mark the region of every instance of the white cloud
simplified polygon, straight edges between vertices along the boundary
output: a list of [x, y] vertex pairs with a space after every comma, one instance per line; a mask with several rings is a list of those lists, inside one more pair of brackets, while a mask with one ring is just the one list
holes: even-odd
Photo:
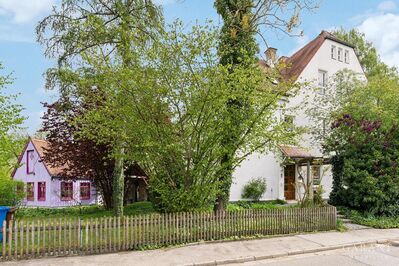
[[378, 9], [382, 11], [392, 11], [396, 9], [396, 7], [397, 7], [395, 2], [393, 1], [385, 1], [381, 2], [378, 6]]
[[0, 0], [0, 16], [4, 15], [13, 17], [13, 22], [19, 24], [30, 22], [39, 15], [45, 12], [50, 11], [52, 7], [55, 3], [55, 0]]
[[364, 20], [358, 27], [359, 30], [364, 33], [367, 39], [373, 43], [381, 57], [384, 62], [391, 66], [399, 66], [399, 15], [389, 13], [385, 14], [377, 14], [370, 17]]

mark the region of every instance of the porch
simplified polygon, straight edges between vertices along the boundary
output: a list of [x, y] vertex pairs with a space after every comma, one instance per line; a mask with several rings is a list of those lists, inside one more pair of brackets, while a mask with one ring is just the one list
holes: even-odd
[[321, 156], [318, 156], [302, 148], [295, 146], [281, 146], [280, 148], [284, 157], [284, 197], [287, 202], [296, 202], [301, 199], [306, 195], [311, 199], [313, 198], [314, 194], [321, 182], [323, 166], [329, 164], [329, 158]]

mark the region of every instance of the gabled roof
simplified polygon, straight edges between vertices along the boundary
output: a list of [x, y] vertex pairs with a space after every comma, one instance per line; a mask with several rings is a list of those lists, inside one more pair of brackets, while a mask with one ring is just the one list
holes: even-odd
[[45, 151], [47, 148], [48, 150], [50, 146], [49, 144], [46, 140], [36, 139], [31, 139], [31, 140], [39, 155], [42, 160], [42, 162], [45, 166], [47, 169], [50, 175], [53, 177], [59, 176], [62, 172], [64, 167], [54, 167], [45, 163], [43, 160]]
[[43, 161], [45, 150], [49, 147], [49, 143], [47, 141], [38, 139], [30, 138], [29, 138], [26, 144], [19, 157], [18, 161], [17, 166], [12, 173], [11, 177], [14, 177], [16, 171], [21, 163], [24, 154], [30, 142], [33, 144], [34, 148], [38, 154], [41, 161], [46, 168], [50, 175], [50, 176], [55, 177], [57, 176], [63, 171], [62, 167], [52, 167], [48, 165]]
[[287, 80], [296, 81], [297, 79], [306, 67], [322, 45], [326, 39], [334, 41], [354, 49], [354, 46], [339, 39], [332, 34], [326, 31], [322, 31], [317, 37], [299, 50], [290, 57], [284, 59], [286, 66], [282, 71], [282, 76]]

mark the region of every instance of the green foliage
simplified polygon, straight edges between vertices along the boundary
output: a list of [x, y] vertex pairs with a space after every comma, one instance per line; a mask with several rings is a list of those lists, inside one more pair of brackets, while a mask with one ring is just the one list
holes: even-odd
[[[107, 210], [100, 206], [96, 205], [90, 206], [73, 207], [57, 208], [19, 208], [16, 213], [16, 217], [21, 218], [43, 218], [66, 217], [72, 217], [91, 218], [108, 217], [113, 216], [113, 212], [111, 210]], [[146, 214], [155, 213], [155, 210], [153, 204], [149, 202], [135, 202], [124, 207], [124, 214], [129, 216], [134, 215]]]
[[376, 49], [371, 42], [367, 41], [364, 34], [356, 29], [352, 29], [347, 31], [342, 28], [333, 32], [335, 36], [344, 41], [355, 46], [355, 50], [358, 57], [365, 73], [368, 78], [379, 76], [387, 76], [397, 75], [397, 69], [393, 67], [390, 67], [383, 62], [382, 61], [379, 56]]
[[[131, 56], [136, 63], [128, 67], [123, 64], [122, 58], [114, 56], [112, 64], [104, 61], [100, 54], [90, 53], [85, 58], [87, 67], [76, 69], [63, 69], [60, 73], [63, 84], [67, 85], [74, 91], [73, 96], [85, 102], [101, 102], [100, 106], [91, 110], [72, 123], [79, 124], [81, 130], [79, 134], [98, 143], [112, 143], [115, 148], [116, 141], [123, 141], [125, 148], [124, 155], [115, 152], [114, 156], [122, 156], [125, 160], [137, 162], [149, 176], [151, 199], [160, 211], [187, 211], [197, 209], [205, 209], [214, 203], [220, 190], [218, 175], [223, 167], [219, 164], [226, 147], [223, 143], [224, 132], [237, 130], [228, 118], [231, 113], [225, 103], [230, 99], [244, 97], [248, 103], [239, 133], [239, 139], [230, 145], [239, 154], [231, 160], [233, 169], [252, 153], [273, 149], [280, 143], [286, 143], [291, 141], [296, 132], [286, 130], [287, 126], [284, 121], [278, 121], [274, 115], [276, 109], [281, 107], [278, 100], [288, 91], [293, 90], [293, 85], [282, 83], [275, 85], [268, 81], [278, 78], [278, 71], [265, 74], [255, 65], [242, 67], [237, 66], [234, 72], [229, 72], [229, 67], [218, 64], [218, 57], [215, 50], [218, 39], [218, 30], [209, 26], [196, 26], [189, 32], [183, 30], [181, 23], [175, 23], [150, 46], [144, 46], [131, 51]], [[232, 84], [241, 87], [240, 91], [231, 91]], [[237, 117], [241, 118], [243, 113], [237, 112]]]
[[21, 202], [25, 195], [23, 192], [23, 186], [24, 186], [23, 182], [15, 181], [8, 178], [0, 178], [0, 206], [18, 206], [20, 202]]
[[281, 200], [277, 199], [279, 200], [265, 201], [261, 202], [239, 201], [235, 203], [229, 203], [227, 206], [227, 210], [236, 211], [247, 209], [273, 209], [288, 208], [297, 207], [299, 206], [292, 204], [288, 205], [287, 206], [285, 201]]
[[398, 215], [394, 216], [377, 216], [371, 213], [356, 211], [357, 210], [352, 210], [345, 208], [340, 208], [340, 212], [342, 212], [346, 217], [350, 219], [355, 223], [380, 229], [397, 228], [399, 228], [399, 217]]
[[[17, 192], [17, 186], [21, 186], [22, 183], [11, 180], [11, 172], [16, 165], [17, 160], [22, 144], [22, 138], [17, 135], [25, 118], [21, 115], [22, 107], [15, 103], [16, 97], [15, 95], [9, 95], [4, 92], [7, 85], [11, 84], [12, 81], [9, 76], [0, 76], [0, 205], [16, 206], [20, 202], [23, 197], [23, 192]], [[1, 63], [0, 64], [0, 71], [3, 70]]]
[[325, 206], [326, 204], [326, 203], [323, 198], [324, 191], [323, 186], [319, 185], [314, 193], [313, 198], [313, 202], [315, 206]]
[[[48, 69], [46, 87], [52, 89], [59, 88], [61, 96], [73, 98], [78, 91], [86, 89], [86, 93], [99, 86], [99, 83], [93, 82], [91, 87], [87, 87], [83, 84], [78, 88], [65, 80], [72, 77], [72, 73], [64, 71], [83, 65], [83, 72], [92, 77], [95, 72], [90, 69], [94, 62], [98, 61], [117, 70], [119, 62], [127, 69], [135, 62], [134, 52], [140, 52], [139, 46], [148, 45], [156, 35], [158, 31], [162, 31], [163, 17], [159, 7], [151, 1], [143, 0], [134, 0], [128, 1], [114, 0], [105, 2], [100, 0], [93, 0], [88, 4], [79, 0], [64, 0], [54, 9], [52, 13], [41, 21], [36, 28], [38, 40], [45, 48], [45, 56], [57, 58], [58, 64], [57, 68]], [[112, 147], [111, 157], [115, 160], [113, 175], [113, 208], [117, 216], [123, 215], [123, 204], [125, 153], [125, 135], [129, 134], [124, 127], [118, 129], [118, 137], [106, 140]], [[97, 108], [98, 104], [104, 101], [105, 95], [101, 95], [97, 102], [82, 98], [77, 99], [88, 108]], [[120, 95], [119, 85], [108, 88], [113, 90], [113, 94], [123, 99], [124, 95]], [[124, 101], [117, 101], [118, 106]]]
[[394, 216], [399, 214], [399, 172], [397, 159], [399, 155], [399, 130], [397, 126], [393, 126], [389, 129], [385, 129], [380, 121], [369, 120], [365, 119], [356, 119], [349, 115], [345, 115], [334, 123], [335, 131], [330, 137], [327, 142], [327, 147], [332, 150], [338, 153], [343, 162], [342, 177], [342, 182], [340, 187], [335, 187], [336, 195], [340, 195], [341, 202], [335, 203], [354, 209], [379, 215], [385, 215]]
[[255, 201], [259, 201], [262, 196], [266, 191], [267, 185], [266, 180], [265, 178], [257, 177], [259, 178], [254, 178], [252, 179], [244, 186], [242, 194], [242, 198], [246, 199], [250, 199]]

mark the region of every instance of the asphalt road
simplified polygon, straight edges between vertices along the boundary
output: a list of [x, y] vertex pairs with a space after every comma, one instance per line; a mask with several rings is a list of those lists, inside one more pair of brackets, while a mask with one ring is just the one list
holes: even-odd
[[[240, 264], [243, 266], [259, 266], [263, 265], [284, 266], [289, 266], [293, 265], [298, 266], [333, 266], [337, 265], [342, 266], [352, 265], [359, 266], [367, 265], [378, 266], [399, 266], [399, 247], [395, 246], [381, 245], [376, 246], [373, 246], [342, 249], [331, 251], [298, 255], [280, 258], [249, 262]], [[238, 264], [230, 264], [232, 266]]]

